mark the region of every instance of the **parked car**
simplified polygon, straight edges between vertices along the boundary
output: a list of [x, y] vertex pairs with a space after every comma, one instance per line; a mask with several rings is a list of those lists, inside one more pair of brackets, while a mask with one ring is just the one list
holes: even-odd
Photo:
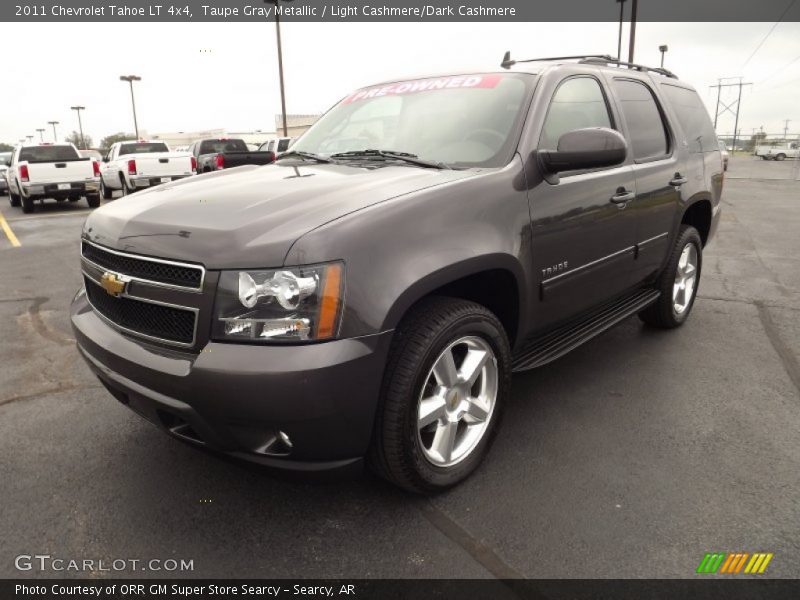
[[278, 137], [263, 143], [259, 149], [261, 151], [269, 151], [278, 154], [286, 151], [289, 149], [295, 138], [287, 137]]
[[88, 217], [82, 232], [83, 288], [72, 303], [71, 320], [77, 344], [88, 365], [118, 400], [180, 440], [278, 468], [303, 471], [354, 468], [366, 462], [379, 474], [405, 489], [429, 494], [455, 485], [475, 470], [488, 451], [510, 393], [510, 374], [546, 365], [625, 318], [636, 314], [650, 326], [669, 329], [683, 325], [691, 313], [702, 267], [703, 251], [718, 227], [723, 174], [714, 128], [696, 90], [663, 69], [621, 68], [612, 58], [513, 62], [507, 56], [502, 70], [387, 82], [356, 91], [329, 111], [271, 166], [245, 167], [144, 192], [136, 205], [108, 204]]
[[10, 164], [11, 160], [11, 152], [2, 152], [0, 155], [0, 193], [5, 194], [8, 192], [8, 186], [6, 177], [6, 173]]
[[273, 162], [275, 158], [275, 154], [271, 152], [255, 151], [250, 150], [244, 140], [232, 138], [211, 138], [197, 141], [188, 148], [190, 152], [197, 162], [198, 173], [205, 173], [246, 165], [264, 165]]
[[787, 158], [791, 158], [795, 159], [800, 157], [800, 142], [785, 142], [780, 144], [770, 145], [760, 145], [756, 147], [756, 156], [760, 156], [763, 160], [773, 160], [782, 161]]
[[114, 191], [121, 190], [125, 196], [138, 190], [157, 186], [165, 183], [182, 179], [196, 174], [196, 160], [187, 153], [171, 152], [165, 142], [155, 141], [124, 141], [113, 144], [104, 160], [101, 170], [101, 192], [104, 199], [111, 199]]
[[722, 159], [723, 168], [724, 172], [728, 170], [729, 158], [729, 153], [723, 140], [718, 140], [718, 144]]
[[6, 176], [8, 182], [11, 207], [21, 206], [24, 213], [33, 212], [35, 201], [50, 198], [60, 201], [68, 200], [74, 202], [85, 196], [89, 206], [93, 208], [99, 206], [99, 163], [88, 158], [81, 157], [76, 147], [71, 143], [18, 145], [13, 152]]

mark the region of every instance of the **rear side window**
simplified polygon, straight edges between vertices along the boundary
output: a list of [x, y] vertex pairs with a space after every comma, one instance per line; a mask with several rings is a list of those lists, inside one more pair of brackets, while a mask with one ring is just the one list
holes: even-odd
[[640, 161], [662, 157], [669, 152], [669, 140], [662, 116], [652, 91], [644, 84], [637, 81], [616, 79], [614, 83], [614, 88], [620, 103], [622, 113], [626, 123], [631, 141], [633, 156], [635, 160]]
[[612, 128], [611, 121], [605, 97], [598, 81], [591, 77], [576, 77], [565, 80], [557, 89], [552, 99], [543, 128], [538, 147], [545, 149], [556, 149], [559, 139], [563, 134], [576, 129], [598, 127]]
[[120, 146], [119, 155], [154, 153], [168, 152], [168, 146], [164, 143], [125, 143]]
[[283, 152], [287, 150], [290, 144], [291, 140], [289, 139], [283, 139], [278, 142], [278, 147], [277, 151], [279, 152]]
[[53, 162], [75, 160], [81, 158], [74, 147], [65, 145], [53, 145], [49, 146], [44, 146], [26, 147], [21, 149], [19, 157], [19, 162], [26, 161], [30, 163], [36, 163]]
[[689, 147], [689, 151], [693, 153], [708, 152], [717, 150], [717, 138], [709, 115], [698, 95], [695, 91], [667, 84], [662, 84], [661, 88], [672, 107], [676, 115]]

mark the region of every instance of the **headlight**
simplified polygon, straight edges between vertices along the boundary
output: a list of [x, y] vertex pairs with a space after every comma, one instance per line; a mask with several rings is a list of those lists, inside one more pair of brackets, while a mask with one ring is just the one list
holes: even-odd
[[212, 339], [228, 341], [273, 342], [329, 339], [337, 334], [343, 303], [344, 277], [342, 263], [331, 263], [325, 265], [258, 271], [225, 271], [221, 273], [215, 305], [215, 315], [212, 330]]

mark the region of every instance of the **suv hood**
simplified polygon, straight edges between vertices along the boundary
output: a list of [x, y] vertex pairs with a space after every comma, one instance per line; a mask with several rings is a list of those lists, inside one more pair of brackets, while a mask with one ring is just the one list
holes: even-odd
[[130, 252], [203, 264], [209, 269], [232, 268], [261, 268], [281, 266], [292, 244], [305, 233], [354, 211], [416, 191], [465, 179], [475, 175], [478, 171], [441, 170], [418, 168], [410, 166], [379, 166], [366, 162], [358, 166], [339, 164], [313, 164], [289, 165], [285, 163], [263, 166], [246, 166], [193, 177], [114, 200], [93, 212], [84, 224], [84, 236], [99, 244]]

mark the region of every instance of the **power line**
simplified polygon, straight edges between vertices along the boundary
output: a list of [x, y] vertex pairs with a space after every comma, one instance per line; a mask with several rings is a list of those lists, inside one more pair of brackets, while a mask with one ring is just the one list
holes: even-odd
[[800, 55], [799, 55], [793, 59], [771, 74], [764, 79], [757, 83], [757, 85], [760, 85], [782, 72], [787, 68], [800, 60]]
[[764, 37], [751, 54], [742, 66], [742, 70], [747, 65], [766, 41], [773, 32], [778, 25], [793, 6], [797, 0], [791, 0], [790, 4], [787, 7], [783, 12], [779, 18], [773, 25], [769, 31]]

